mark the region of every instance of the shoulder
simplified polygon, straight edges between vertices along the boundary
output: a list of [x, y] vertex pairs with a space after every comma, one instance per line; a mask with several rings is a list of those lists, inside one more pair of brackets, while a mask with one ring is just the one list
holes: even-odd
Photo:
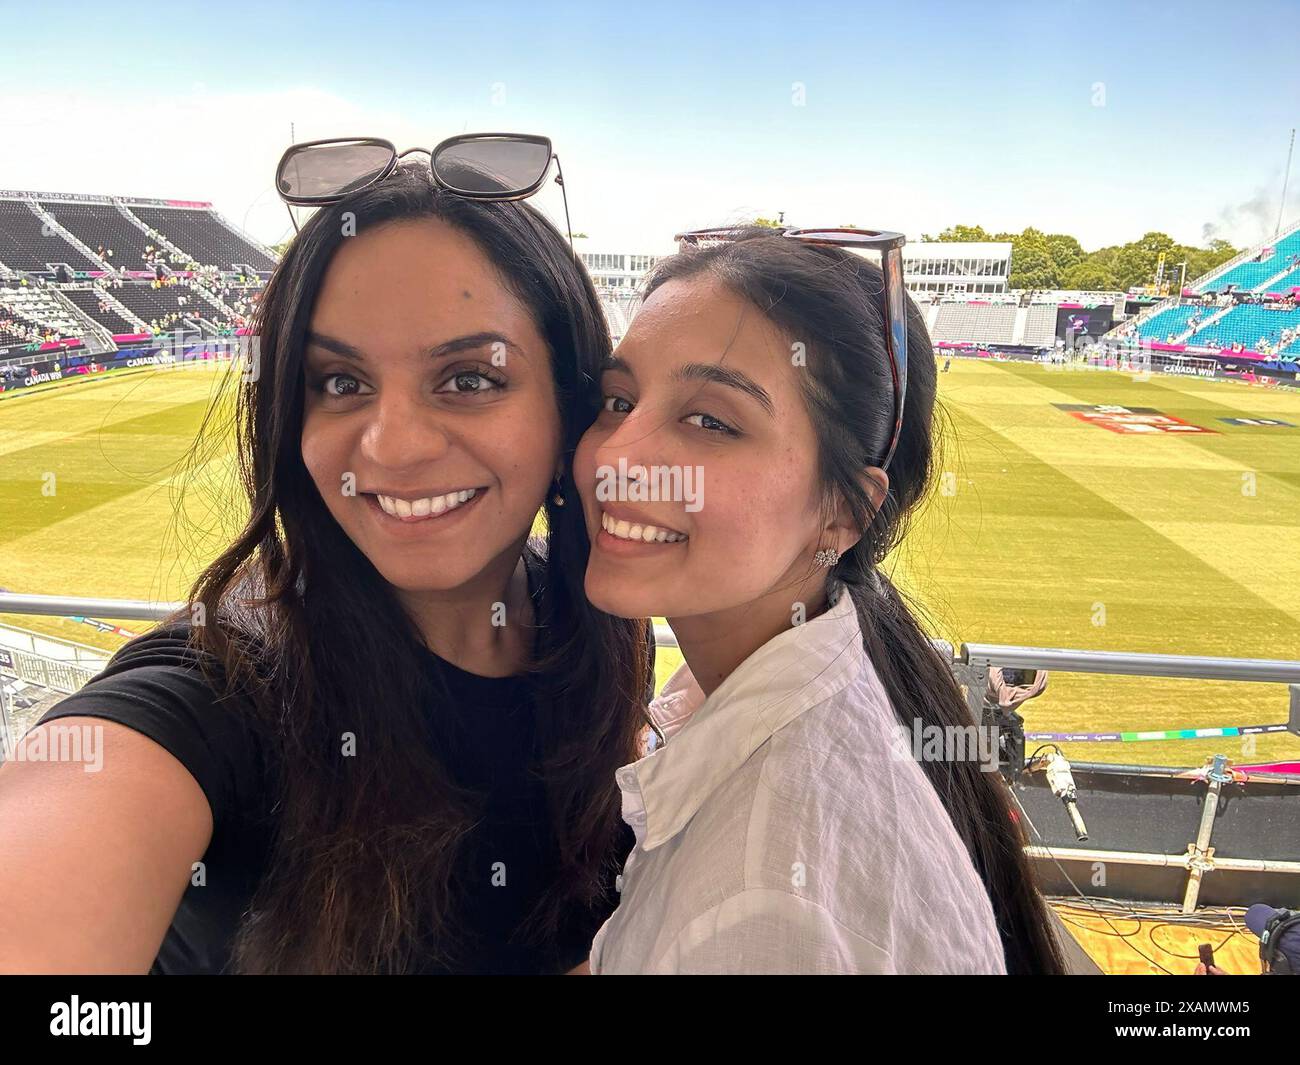
[[217, 823], [230, 812], [247, 807], [262, 790], [266, 750], [248, 694], [226, 692], [224, 673], [219, 663], [197, 646], [192, 627], [184, 621], [169, 621], [132, 640], [116, 651], [102, 670], [77, 691], [61, 700], [41, 717], [39, 725], [69, 717], [93, 717], [122, 724], [152, 739], [182, 763], [203, 790]]

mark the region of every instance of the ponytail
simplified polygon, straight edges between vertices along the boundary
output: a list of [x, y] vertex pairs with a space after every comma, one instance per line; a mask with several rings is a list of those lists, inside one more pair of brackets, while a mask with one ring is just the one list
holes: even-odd
[[[919, 763], [939, 797], [986, 888], [991, 900], [1009, 974], [1060, 974], [1066, 970], [1059, 944], [1051, 933], [1048, 906], [1034, 883], [1032, 868], [1024, 849], [1027, 840], [1002, 773], [985, 771], [974, 758], [946, 760], [924, 759]], [[865, 569], [865, 580], [845, 583], [858, 613], [865, 648], [888, 694], [898, 720], [910, 732], [913, 727], [973, 725], [964, 698], [950, 670], [924, 632], [898, 590], [878, 568]]]

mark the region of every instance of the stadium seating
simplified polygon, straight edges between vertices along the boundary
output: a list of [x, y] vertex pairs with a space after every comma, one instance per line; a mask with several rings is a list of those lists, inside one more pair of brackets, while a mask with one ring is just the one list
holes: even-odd
[[1287, 269], [1290, 255], [1300, 253], [1300, 228], [1283, 237], [1275, 243], [1261, 245], [1261, 252], [1267, 252], [1271, 246], [1272, 252], [1262, 261], [1245, 261], [1229, 269], [1223, 274], [1208, 281], [1198, 281], [1194, 286], [1196, 292], [1221, 291], [1231, 284], [1249, 292], [1271, 287], [1266, 285], [1269, 279]]
[[1033, 304], [1027, 310], [1024, 333], [1019, 342], [1024, 345], [1028, 345], [1040, 348], [1048, 348], [1054, 345], [1058, 304]]
[[148, 226], [162, 233], [165, 238], [183, 251], [196, 262], [229, 270], [237, 263], [249, 264], [258, 270], [272, 270], [275, 263], [261, 251], [220, 223], [208, 210], [191, 208], [153, 207], [130, 204], [129, 208], [133, 214]]
[[48, 271], [50, 263], [67, 263], [75, 270], [101, 270], [100, 266], [67, 241], [57, 231], [47, 235], [41, 231], [45, 224], [24, 200], [0, 199], [0, 261], [15, 271]]
[[34, 287], [0, 287], [0, 312], [21, 323], [28, 323], [28, 329], [34, 329], [42, 335], [49, 332], [59, 337], [78, 337], [84, 332], [83, 323], [48, 290]]
[[148, 283], [136, 283], [113, 289], [112, 295], [133, 313], [147, 323], [176, 313], [192, 321], [197, 317], [212, 319], [220, 316], [217, 308], [193, 291], [189, 286], [178, 284], [155, 289]]
[[40, 332], [35, 325], [27, 320], [18, 318], [11, 313], [8, 308], [0, 306], [0, 345], [8, 346], [13, 345], [24, 345], [39, 339]]
[[1163, 342], [1179, 337], [1189, 329], [1189, 318], [1199, 313], [1204, 320], [1217, 310], [1212, 307], [1208, 307], [1198, 302], [1186, 304], [1181, 304], [1158, 312], [1140, 325], [1139, 334], [1142, 338], [1158, 342]]
[[1288, 310], [1279, 310], [1256, 304], [1241, 304], [1231, 309], [1225, 316], [1193, 334], [1187, 344], [1194, 346], [1205, 346], [1212, 342], [1224, 347], [1236, 342], [1242, 343], [1249, 349], [1256, 350], [1261, 338], [1274, 345], [1278, 343], [1281, 330], [1300, 327], [1300, 309]]
[[1282, 294], [1287, 294], [1294, 287], [1300, 287], [1300, 266], [1297, 267], [1279, 279], [1266, 285], [1266, 291]]
[[116, 269], [139, 270], [148, 268], [144, 258], [147, 246], [153, 243], [146, 233], [125, 218], [112, 203], [89, 203], [43, 200], [39, 205], [54, 217], [59, 224], [92, 249], [104, 248], [106, 253], [111, 250], [113, 254], [105, 259]]
[[[1193, 347], [1229, 348], [1238, 344], [1249, 351], [1259, 352], [1263, 340], [1264, 354], [1272, 350], [1295, 353], [1295, 340], [1282, 345], [1282, 331], [1300, 326], [1300, 311], [1265, 305], [1263, 298], [1267, 292], [1286, 296], [1292, 287], [1300, 284], [1300, 223], [1282, 231], [1280, 237], [1251, 249], [1245, 260], [1215, 276], [1213, 271], [1188, 285], [1192, 291], [1209, 295], [1235, 284], [1238, 294], [1250, 293], [1255, 302], [1233, 304], [1234, 297], [1220, 295], [1225, 311], [1213, 299], [1185, 301], [1160, 310], [1137, 325], [1137, 333], [1141, 340], [1157, 343], [1173, 342]], [[1118, 340], [1127, 327], [1121, 327], [1111, 338]]]
[[138, 329], [137, 323], [122, 317], [117, 310], [111, 307], [103, 311], [99, 310], [102, 297], [99, 289], [65, 289], [62, 293], [73, 302], [81, 312], [103, 327], [111, 334], [120, 334], [135, 333]]
[[1018, 308], [1014, 305], [994, 305], [978, 303], [943, 303], [938, 306], [937, 314], [930, 328], [931, 337], [934, 342], [1005, 343], [1011, 343], [1015, 320]]

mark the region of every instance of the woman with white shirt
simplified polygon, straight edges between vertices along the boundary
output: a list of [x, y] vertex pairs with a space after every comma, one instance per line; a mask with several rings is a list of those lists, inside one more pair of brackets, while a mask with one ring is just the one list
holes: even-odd
[[660, 744], [617, 773], [625, 817], [637, 836], [622, 877], [620, 905], [594, 939], [592, 973], [1050, 973], [1064, 968], [1046, 904], [1035, 888], [1009, 795], [993, 759], [926, 745], [918, 762], [911, 738], [970, 723], [965, 703], [949, 671], [878, 564], [901, 539], [906, 519], [929, 489], [934, 465], [936, 366], [920, 314], [902, 292], [899, 235], [864, 234], [864, 243], [882, 248], [885, 270], [843, 249], [860, 231], [780, 231], [756, 228], [691, 237], [650, 275], [644, 304], [602, 375], [604, 410], [579, 444], [574, 468], [592, 541], [585, 588], [595, 606], [622, 617], [667, 616], [686, 661], [649, 710]]

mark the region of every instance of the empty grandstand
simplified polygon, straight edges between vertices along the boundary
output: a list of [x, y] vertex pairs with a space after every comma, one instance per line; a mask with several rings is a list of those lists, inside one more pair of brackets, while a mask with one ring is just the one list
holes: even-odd
[[8, 270], [57, 277], [57, 264], [67, 264], [75, 273], [101, 273], [154, 272], [156, 266], [188, 270], [199, 264], [227, 273], [269, 273], [275, 262], [268, 249], [234, 228], [206, 202], [0, 190], [0, 261]]
[[53, 277], [59, 264], [70, 266], [76, 270], [102, 270], [105, 265], [67, 239], [67, 234], [51, 224], [40, 212], [35, 200], [23, 194], [0, 193], [0, 262], [12, 271], [45, 273]]
[[69, 376], [128, 366], [179, 341], [184, 349], [206, 353], [205, 343], [245, 332], [254, 306], [275, 262], [267, 249], [232, 227], [206, 203], [40, 192], [0, 191], [0, 366], [0, 392]]
[[988, 298], [956, 294], [921, 302], [921, 310], [932, 341], [938, 346], [958, 346], [975, 345], [1030, 353], [1096, 338], [1110, 329], [1115, 315], [1122, 305], [1122, 296], [1118, 293], [1051, 291], [1047, 292], [1012, 292]]
[[144, 204], [130, 204], [130, 213], [186, 253], [193, 261], [215, 266], [224, 271], [242, 272], [243, 267], [250, 266], [256, 271], [270, 271], [275, 265], [270, 253], [230, 226], [206, 204], [185, 205], [173, 202], [163, 206]]

